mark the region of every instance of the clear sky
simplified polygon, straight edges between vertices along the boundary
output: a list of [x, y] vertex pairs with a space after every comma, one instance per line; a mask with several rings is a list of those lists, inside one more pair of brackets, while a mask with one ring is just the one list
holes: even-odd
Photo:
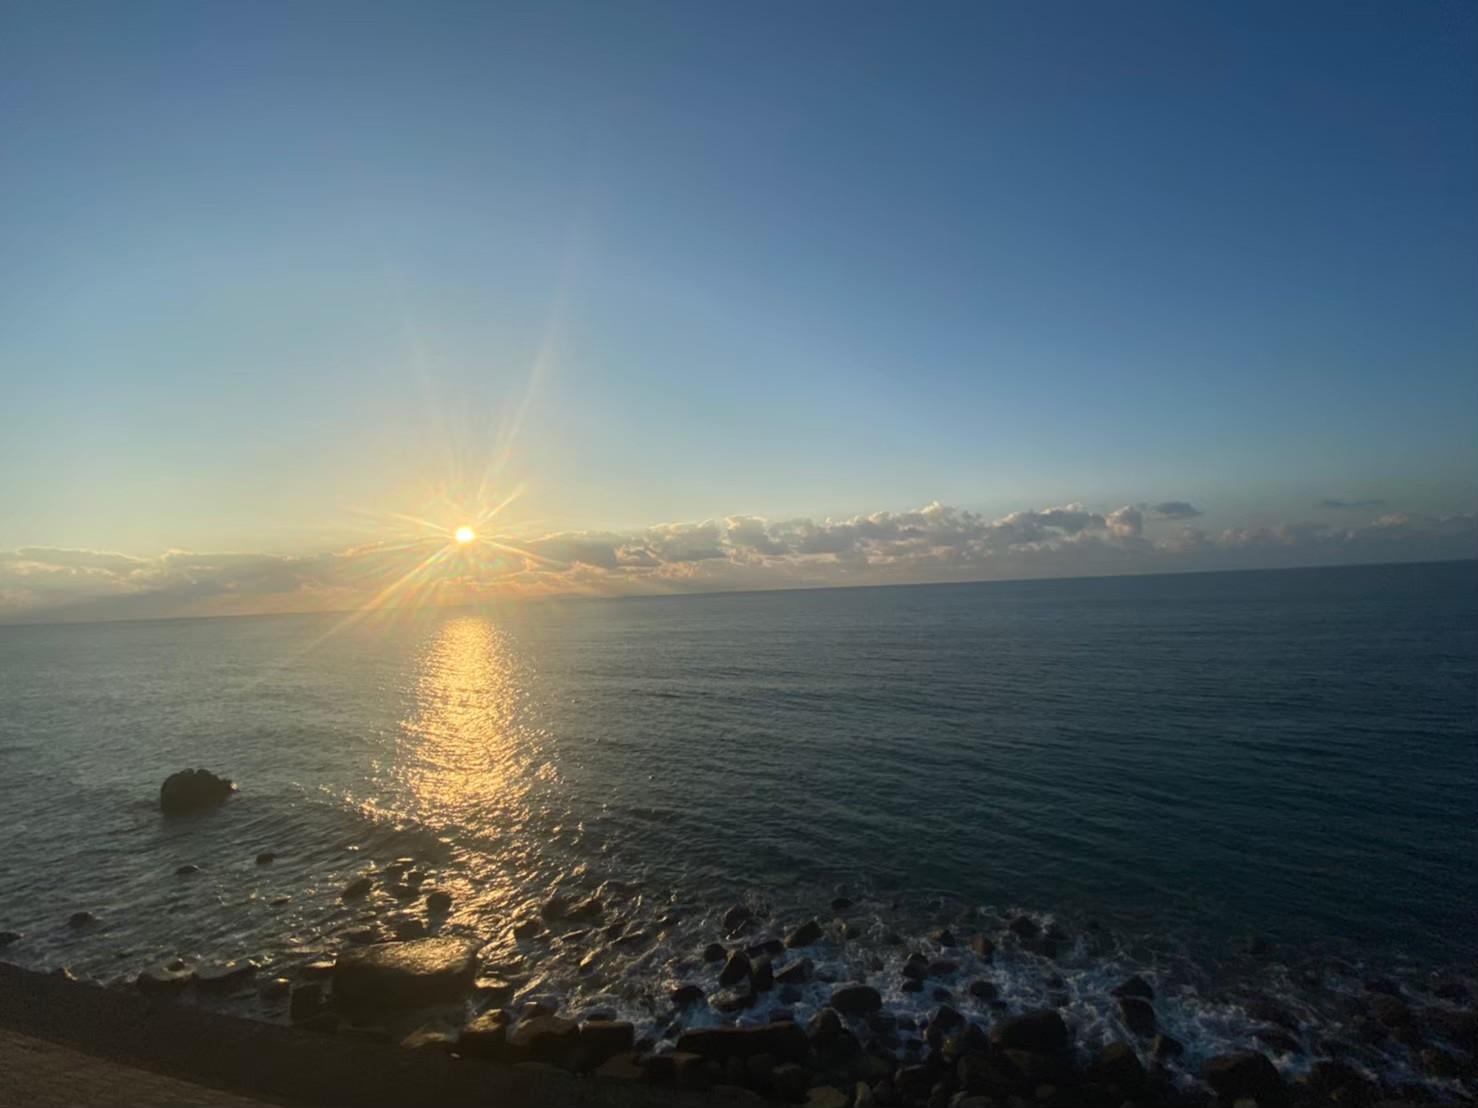
[[[740, 517], [762, 517], [769, 536], [752, 558], [801, 555], [775, 528], [944, 506], [989, 527], [1018, 514], [1081, 505], [1095, 540], [1181, 541], [1189, 519], [1205, 544], [1236, 534], [1412, 527], [1470, 552], [1478, 447], [1478, 11], [1471, 3], [469, 4], [2, 3], [0, 15], [0, 603], [27, 606], [52, 564], [93, 552], [155, 567], [167, 550], [309, 559], [387, 537], [396, 513], [455, 524], [437, 489], [473, 508], [522, 489], [497, 526], [565, 571], [583, 565], [558, 543], [588, 532], [661, 562], [650, 528], [714, 523], [730, 562]], [[1142, 513], [1133, 534], [1107, 521], [1125, 506]]]

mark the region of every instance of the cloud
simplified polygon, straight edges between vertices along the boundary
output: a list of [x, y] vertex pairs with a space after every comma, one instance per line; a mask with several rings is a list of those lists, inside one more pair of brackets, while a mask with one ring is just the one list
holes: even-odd
[[1383, 499], [1373, 498], [1371, 499], [1353, 500], [1326, 499], [1319, 502], [1318, 507], [1326, 509], [1351, 509], [1384, 507], [1386, 503]]
[[1315, 520], [1210, 532], [1190, 525], [1146, 531], [1148, 521], [1186, 521], [1202, 514], [1186, 501], [1168, 501], [1099, 510], [1077, 503], [1017, 511], [995, 517], [937, 503], [902, 512], [883, 511], [844, 518], [771, 520], [747, 514], [689, 523], [663, 523], [636, 532], [558, 531], [505, 547], [489, 542], [451, 559], [442, 541], [377, 543], [311, 556], [170, 551], [150, 559], [92, 550], [31, 547], [0, 553], [0, 619], [95, 619], [330, 609], [559, 595], [610, 596], [681, 592], [1182, 571], [1473, 557], [1474, 516], [1390, 513], [1362, 527], [1335, 527]]

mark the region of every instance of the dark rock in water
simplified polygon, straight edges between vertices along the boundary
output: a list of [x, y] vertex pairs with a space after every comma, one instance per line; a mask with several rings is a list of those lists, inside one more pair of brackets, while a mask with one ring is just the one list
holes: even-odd
[[317, 1015], [324, 1008], [324, 994], [323, 985], [316, 983], [309, 983], [294, 988], [291, 993], [289, 1005], [289, 1019], [296, 1024], [302, 1023]]
[[924, 988], [924, 983], [922, 979], [918, 978], [905, 977], [900, 984], [900, 991], [907, 993], [922, 992]]
[[409, 941], [426, 937], [429, 932], [428, 926], [424, 920], [413, 917], [396, 920], [393, 926], [393, 934], [395, 939], [399, 941]]
[[572, 921], [581, 922], [598, 918], [604, 911], [602, 902], [597, 896], [592, 896], [574, 905], [567, 910], [565, 918]]
[[23, 936], [21, 932], [9, 930], [0, 931], [0, 948], [8, 946], [20, 940]]
[[270, 899], [269, 904], [274, 907], [279, 907], [290, 903], [291, 899], [290, 895], [280, 895]]
[[1432, 987], [1432, 994], [1439, 998], [1458, 1003], [1465, 1002], [1471, 998], [1471, 992], [1467, 985], [1460, 981], [1453, 979], [1445, 979], [1439, 981]]
[[823, 1008], [812, 1017], [807, 1026], [807, 1032], [812, 1038], [834, 1036], [840, 1032], [843, 1026], [841, 1018], [836, 1010], [829, 1008]]
[[1134, 996], [1124, 996], [1117, 998], [1121, 1014], [1126, 1026], [1137, 1035], [1146, 1037], [1154, 1034], [1157, 1028], [1156, 1016], [1152, 1005], [1144, 999]]
[[982, 979], [974, 981], [970, 984], [967, 991], [971, 996], [981, 1000], [994, 1000], [999, 994], [998, 988], [994, 983]]
[[783, 953], [786, 948], [783, 942], [776, 938], [769, 938], [748, 946], [745, 951], [751, 959], [756, 959], [762, 956], [768, 956], [773, 957]]
[[708, 999], [709, 1006], [715, 1010], [725, 1014], [732, 1014], [752, 1008], [757, 1001], [757, 996], [747, 989], [724, 989], [711, 995]]
[[476, 977], [478, 944], [457, 938], [443, 937], [371, 946], [343, 953], [337, 959], [333, 972], [333, 991], [338, 1004], [348, 1007], [412, 1007], [459, 1000], [471, 987]]
[[556, 894], [546, 899], [539, 908], [539, 915], [546, 920], [555, 920], [563, 917], [567, 906], [565, 898]]
[[944, 959], [938, 959], [927, 964], [926, 971], [926, 977], [947, 977], [957, 972], [958, 966], [955, 961]]
[[514, 938], [520, 940], [535, 936], [544, 930], [542, 922], [534, 918], [530, 918], [515, 923], [512, 928]]
[[958, 1011], [946, 1004], [941, 1004], [930, 1018], [930, 1029], [937, 1028], [944, 1031], [949, 1031], [959, 1027], [966, 1022], [964, 1018]]
[[1170, 1058], [1177, 1057], [1184, 1053], [1184, 1045], [1178, 1040], [1162, 1032], [1156, 1035], [1151, 1044], [1150, 1055], [1152, 1059], [1158, 1062], [1162, 1062]]
[[687, 1031], [677, 1041], [677, 1052], [694, 1054], [704, 1058], [724, 1061], [731, 1057], [746, 1058], [767, 1053], [777, 1060], [803, 1062], [811, 1048], [805, 1032], [792, 1022], [778, 1022], [760, 1026], [712, 1028]]
[[538, 1016], [520, 1021], [509, 1036], [509, 1042], [520, 1055], [529, 1061], [550, 1063], [557, 1065], [567, 1064], [580, 1041], [580, 1027], [575, 1021], [557, 1016]]
[[190, 970], [182, 968], [156, 967], [141, 972], [136, 979], [136, 986], [140, 991], [153, 994], [173, 993], [182, 990], [190, 981], [193, 975]]
[[258, 965], [249, 961], [237, 962], [213, 963], [200, 967], [195, 974], [195, 984], [198, 989], [209, 992], [226, 992], [242, 987], [255, 973]]
[[1285, 1031], [1277, 1030], [1260, 1029], [1253, 1033], [1253, 1037], [1259, 1042], [1277, 1052], [1288, 1054], [1302, 1054], [1302, 1048], [1298, 1041]]
[[348, 883], [340, 894], [340, 899], [352, 899], [366, 895], [372, 889], [372, 880], [366, 876], [361, 876]]
[[722, 919], [722, 925], [726, 933], [732, 934], [744, 924], [752, 920], [754, 916], [753, 912], [748, 906], [741, 904], [736, 904], [726, 911]]
[[579, 1042], [586, 1066], [595, 1066], [620, 1053], [632, 1050], [634, 1043], [634, 1029], [632, 1023], [616, 1020], [589, 1020], [580, 1027]]
[[1120, 1096], [1131, 1096], [1144, 1086], [1147, 1073], [1133, 1048], [1124, 1042], [1110, 1043], [1102, 1049], [1095, 1060], [1092, 1071], [1095, 1078], [1114, 1089]]
[[285, 977], [275, 977], [263, 983], [258, 990], [259, 995], [266, 999], [277, 999], [288, 995], [291, 991], [292, 983], [290, 979]]
[[465, 1056], [506, 1061], [513, 1061], [514, 1052], [508, 1039], [509, 1016], [503, 1009], [493, 1009], [479, 1015], [462, 1028], [458, 1037], [458, 1051]]
[[813, 945], [823, 937], [823, 931], [820, 925], [816, 920], [812, 919], [803, 924], [790, 934], [786, 940], [786, 946], [793, 949]]
[[889, 931], [884, 936], [882, 941], [885, 945], [894, 946], [903, 945], [903, 937], [895, 931]]
[[703, 989], [693, 984], [685, 984], [674, 989], [670, 995], [671, 1001], [675, 1006], [680, 1008], [699, 1003], [703, 1001], [705, 995]]
[[1267, 996], [1259, 995], [1251, 998], [1245, 1006], [1245, 1011], [1251, 1019], [1261, 1022], [1275, 1024], [1289, 1031], [1298, 1031], [1300, 1022], [1288, 1008]]
[[933, 937], [935, 942], [944, 947], [949, 948], [957, 946], [957, 940], [951, 931], [946, 928], [935, 933]]
[[803, 957], [786, 965], [775, 973], [775, 979], [782, 984], [800, 984], [808, 982], [812, 978], [813, 964], [810, 958]]
[[839, 896], [830, 901], [830, 907], [832, 911], [839, 912], [849, 910], [852, 906], [852, 901], [847, 897], [843, 896]]
[[1140, 975], [1133, 975], [1111, 991], [1111, 995], [1117, 998], [1122, 997], [1134, 997], [1146, 1000], [1153, 1000], [1155, 995], [1153, 988]]
[[1035, 939], [1040, 933], [1040, 927], [1036, 922], [1026, 915], [1018, 915], [1010, 921], [1008, 928], [1012, 933], [1023, 939]]
[[276, 857], [275, 853], [270, 851], [265, 851], [258, 854], [255, 859], [255, 864], [260, 865], [265, 865], [270, 864], [275, 861]]
[[984, 961], [989, 962], [993, 961], [995, 945], [991, 939], [984, 935], [978, 935], [972, 936], [969, 942], [969, 949]]
[[941, 987], [937, 987], [932, 990], [931, 995], [934, 1000], [940, 1002], [945, 1002], [951, 999], [952, 995], [948, 989]]
[[72, 914], [68, 919], [68, 926], [75, 929], [84, 927], [96, 922], [96, 917], [91, 911], [79, 911]]
[[880, 1010], [882, 1004], [881, 997], [877, 990], [867, 985], [846, 985], [834, 990], [829, 1001], [831, 1007], [843, 1015], [865, 1015]]
[[751, 963], [751, 990], [756, 993], [768, 991], [773, 988], [775, 978], [772, 960], [768, 957], [761, 957]]
[[902, 969], [902, 973], [905, 978], [920, 980], [927, 976], [929, 962], [923, 955], [917, 952], [913, 952], [907, 958]]
[[787, 1062], [776, 1066], [771, 1073], [771, 1088], [779, 1099], [793, 1102], [805, 1099], [813, 1075], [808, 1068], [797, 1063]]
[[225, 801], [236, 788], [229, 779], [222, 778], [202, 769], [187, 769], [170, 775], [164, 782], [160, 791], [160, 808], [165, 815], [185, 814], [207, 808]]
[[175, 873], [178, 876], [186, 876], [198, 873], [200, 869], [198, 865], [192, 863], [182, 865], [176, 868]]
[[705, 949], [703, 955], [705, 962], [710, 962], [721, 961], [726, 958], [728, 953], [726, 949], [722, 944], [716, 943], [710, 943]]
[[991, 1027], [990, 1036], [992, 1043], [1003, 1049], [1018, 1049], [1046, 1055], [1064, 1054], [1068, 1048], [1068, 1032], [1065, 1023], [1057, 1012], [1049, 1010], [1039, 1010], [1002, 1021]]
[[747, 955], [740, 951], [736, 951], [728, 957], [719, 975], [719, 984], [723, 986], [731, 986], [748, 977], [751, 971], [751, 964]]
[[1368, 1006], [1371, 1013], [1381, 1024], [1388, 1028], [1399, 1028], [1409, 1026], [1412, 1021], [1411, 1011], [1406, 1004], [1395, 996], [1377, 994], [1370, 997]]
[[1221, 1055], [1206, 1061], [1202, 1073], [1203, 1079], [1226, 1101], [1231, 1102], [1244, 1098], [1254, 1099], [1261, 1105], [1281, 1102], [1284, 1092], [1282, 1079], [1277, 1070], [1265, 1055], [1254, 1051], [1245, 1051]]
[[427, 907], [430, 912], [438, 914], [444, 914], [450, 911], [452, 903], [452, 897], [448, 892], [437, 890], [427, 896]]

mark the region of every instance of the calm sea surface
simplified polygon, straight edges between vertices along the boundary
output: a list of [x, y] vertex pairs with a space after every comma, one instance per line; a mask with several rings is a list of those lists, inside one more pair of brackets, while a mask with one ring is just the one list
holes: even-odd
[[[279, 973], [340, 947], [347, 932], [410, 910], [379, 891], [361, 904], [338, 899], [344, 883], [399, 856], [415, 857], [456, 900], [447, 928], [482, 935], [526, 996], [555, 995], [566, 1008], [613, 1007], [661, 1031], [661, 997], [678, 980], [698, 979], [717, 915], [739, 900], [768, 911], [776, 929], [819, 914], [844, 890], [857, 937], [824, 948], [837, 973], [869, 976], [900, 1009], [929, 1002], [899, 993], [885, 933], [996, 926], [1017, 910], [1057, 922], [1074, 938], [1055, 962], [1007, 950], [994, 969], [1011, 1003], [1030, 1003], [1053, 974], [1087, 1035], [1115, 1033], [1102, 984], [1132, 968], [1149, 971], [1184, 1002], [1160, 1017], [1196, 1048], [1236, 1032], [1230, 997], [1278, 988], [1317, 1019], [1321, 1004], [1287, 991], [1296, 970], [1423, 979], [1473, 965], [1478, 894], [1478, 763], [1475, 759], [1478, 586], [1472, 563], [553, 603], [392, 619], [327, 615], [0, 628], [0, 927], [25, 933], [2, 956], [114, 982], [167, 958], [257, 958]], [[575, 896], [602, 886], [608, 917], [652, 934], [650, 943], [607, 944], [600, 930], [563, 941], [512, 939], [507, 929], [556, 890]], [[157, 810], [158, 785], [170, 771], [198, 764], [236, 779], [240, 795], [202, 817], [166, 821]], [[1273, 944], [1268, 957], [1244, 953], [1251, 934]], [[99, 917], [88, 929], [65, 925], [78, 909]]]

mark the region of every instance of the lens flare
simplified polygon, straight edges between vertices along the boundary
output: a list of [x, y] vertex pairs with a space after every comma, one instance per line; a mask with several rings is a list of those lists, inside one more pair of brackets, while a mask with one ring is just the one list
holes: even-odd
[[469, 526], [463, 525], [456, 528], [453, 535], [456, 542], [460, 545], [465, 545], [474, 541], [477, 537], [475, 531]]

